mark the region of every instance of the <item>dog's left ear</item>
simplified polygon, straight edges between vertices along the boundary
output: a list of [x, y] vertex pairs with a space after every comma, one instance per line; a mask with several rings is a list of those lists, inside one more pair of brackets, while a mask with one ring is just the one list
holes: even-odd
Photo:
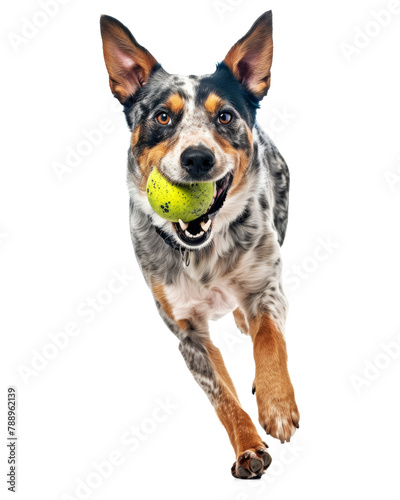
[[272, 27], [272, 11], [268, 11], [259, 17], [244, 37], [239, 40], [230, 50], [223, 61], [230, 69], [236, 78], [251, 92], [260, 100], [266, 95], [270, 86], [270, 70], [272, 62], [273, 52]]

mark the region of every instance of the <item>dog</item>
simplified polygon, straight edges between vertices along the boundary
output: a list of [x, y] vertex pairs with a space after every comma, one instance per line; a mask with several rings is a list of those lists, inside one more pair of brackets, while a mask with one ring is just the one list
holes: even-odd
[[[287, 367], [287, 353], [284, 335], [287, 302], [282, 289], [280, 248], [285, 238], [288, 215], [289, 172], [286, 163], [274, 144], [256, 122], [256, 113], [270, 86], [273, 49], [272, 32], [272, 12], [268, 11], [259, 17], [248, 32], [229, 51], [214, 73], [203, 76], [181, 76], [167, 73], [149, 51], [139, 44], [128, 29], [116, 19], [105, 15], [100, 20], [104, 57], [112, 93], [121, 103], [132, 135], [129, 148], [127, 181], [129, 190], [131, 236], [136, 257], [162, 319], [179, 340], [179, 348], [190, 371], [211, 402], [230, 439], [236, 458], [231, 470], [233, 476], [241, 479], [260, 478], [272, 461], [266, 446], [249, 416], [243, 409], [220, 352], [210, 339], [208, 321], [217, 319], [232, 311], [239, 331], [252, 337], [256, 372], [252, 390], [256, 397], [260, 424], [267, 433], [283, 442], [289, 441], [299, 424], [300, 417]], [[152, 210], [146, 195], [146, 182], [153, 167], [174, 184], [216, 182], [213, 199], [206, 213], [194, 221], [171, 222], [163, 219]]]

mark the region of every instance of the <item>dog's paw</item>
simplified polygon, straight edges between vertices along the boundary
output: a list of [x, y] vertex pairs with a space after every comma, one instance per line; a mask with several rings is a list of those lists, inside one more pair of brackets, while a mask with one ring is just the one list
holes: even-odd
[[260, 446], [255, 449], [249, 449], [239, 455], [233, 465], [232, 464], [231, 472], [234, 477], [240, 479], [259, 479], [264, 472], [269, 466], [272, 460], [266, 449], [267, 445], [264, 443], [265, 446]]
[[278, 439], [283, 443], [286, 441], [289, 442], [299, 425], [300, 416], [294, 397], [285, 399], [283, 398], [276, 399], [272, 398], [268, 398], [258, 405], [259, 409], [259, 422], [266, 432], [268, 434]]

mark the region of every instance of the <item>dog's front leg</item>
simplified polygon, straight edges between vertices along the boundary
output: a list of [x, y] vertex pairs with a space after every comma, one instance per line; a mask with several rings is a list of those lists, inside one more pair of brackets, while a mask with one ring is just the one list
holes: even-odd
[[268, 434], [281, 440], [282, 443], [289, 440], [299, 426], [300, 415], [296, 404], [294, 392], [287, 366], [287, 353], [285, 340], [282, 333], [283, 325], [270, 313], [263, 311], [254, 319], [249, 321], [249, 332], [252, 338], [256, 371], [254, 385], [259, 413], [259, 422]]
[[172, 309], [166, 298], [162, 285], [152, 286], [152, 288], [158, 309], [167, 326], [176, 334], [180, 341], [179, 348], [188, 367], [195, 379], [207, 395], [228, 434], [235, 452], [236, 460], [231, 469], [232, 474], [238, 478], [245, 479], [260, 476], [271, 463], [271, 458], [266, 449], [266, 445], [262, 440], [249, 416], [241, 406], [235, 388], [226, 368], [220, 351], [212, 342], [209, 335], [207, 321], [200, 316], [194, 314], [191, 318], [175, 320]]

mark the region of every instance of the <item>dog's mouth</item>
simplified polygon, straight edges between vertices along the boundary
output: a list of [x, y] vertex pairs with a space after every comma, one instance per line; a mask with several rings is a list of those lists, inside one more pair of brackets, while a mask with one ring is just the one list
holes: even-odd
[[181, 220], [177, 223], [172, 223], [179, 239], [188, 246], [197, 246], [201, 245], [207, 241], [211, 235], [213, 220], [224, 203], [233, 179], [233, 175], [229, 173], [215, 183], [216, 184], [213, 198], [205, 214], [198, 218], [188, 223], [181, 221]]

